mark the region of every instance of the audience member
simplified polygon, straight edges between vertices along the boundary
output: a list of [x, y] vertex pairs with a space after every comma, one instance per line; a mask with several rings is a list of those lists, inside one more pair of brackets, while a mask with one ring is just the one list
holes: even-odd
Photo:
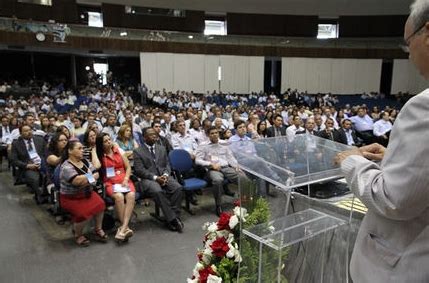
[[207, 132], [209, 136], [210, 142], [199, 146], [196, 152], [196, 158], [195, 160], [196, 164], [204, 167], [208, 169], [208, 179], [212, 182], [216, 208], [216, 213], [219, 217], [222, 212], [222, 191], [225, 179], [233, 183], [238, 183], [238, 164], [231, 151], [228, 147], [219, 144], [219, 130], [213, 125]]
[[17, 179], [27, 184], [31, 193], [35, 193], [36, 199], [43, 198], [44, 193], [40, 187], [40, 171], [42, 168], [42, 162], [45, 162], [46, 158], [45, 154], [46, 144], [43, 138], [38, 136], [34, 136], [31, 127], [25, 123], [19, 129], [20, 133], [20, 137], [12, 142], [11, 156], [10, 159], [11, 163], [19, 169], [16, 173], [17, 175]]
[[102, 242], [106, 242], [109, 238], [102, 228], [103, 218], [105, 207], [103, 199], [96, 193], [92, 189], [99, 176], [92, 164], [83, 157], [83, 145], [78, 141], [74, 140], [69, 142], [65, 150], [65, 162], [61, 165], [60, 178], [60, 194], [61, 192], [60, 201], [62, 209], [70, 213], [72, 217], [73, 228], [76, 244], [80, 246], [88, 246], [90, 243], [89, 239], [83, 234], [83, 230], [90, 219], [95, 218], [95, 240]]
[[144, 134], [144, 144], [140, 147], [134, 150], [134, 164], [135, 174], [143, 180], [141, 180], [142, 190], [148, 191], [148, 193], [160, 207], [166, 219], [168, 228], [174, 231], [182, 232], [184, 227], [183, 223], [180, 218], [181, 203], [182, 197], [182, 187], [175, 179], [171, 178], [171, 170], [167, 154], [165, 148], [156, 144], [158, 136], [154, 129], [148, 127]]
[[115, 240], [120, 241], [125, 241], [135, 233], [129, 228], [129, 222], [133, 212], [135, 201], [135, 189], [134, 185], [130, 179], [131, 171], [131, 167], [126, 156], [121, 154], [118, 146], [113, 144], [110, 135], [107, 133], [100, 133], [96, 139], [96, 149], [97, 155], [94, 159], [94, 167], [99, 169], [100, 177], [102, 177], [106, 195], [114, 200], [115, 204], [116, 213], [122, 226], [119, 227], [115, 236]]

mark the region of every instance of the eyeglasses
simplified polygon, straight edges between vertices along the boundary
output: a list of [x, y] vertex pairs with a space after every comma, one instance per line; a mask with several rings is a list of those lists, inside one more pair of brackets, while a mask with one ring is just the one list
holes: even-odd
[[411, 34], [406, 38], [401, 46], [401, 47], [405, 53], [409, 53], [409, 46], [412, 38], [419, 33], [426, 24], [426, 22], [425, 22], [420, 26]]

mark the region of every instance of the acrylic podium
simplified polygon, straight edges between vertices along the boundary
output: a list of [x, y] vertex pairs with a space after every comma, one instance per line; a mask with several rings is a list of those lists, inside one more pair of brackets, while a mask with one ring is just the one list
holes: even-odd
[[333, 161], [336, 154], [350, 147], [311, 135], [296, 135], [292, 140], [281, 137], [231, 143], [229, 146], [246, 176], [239, 179], [239, 186], [241, 205], [251, 213], [255, 208], [259, 199], [263, 199], [268, 207], [267, 221], [250, 226], [244, 223], [241, 230], [240, 250], [243, 259], [239, 266], [238, 282], [346, 282], [348, 275], [348, 232], [349, 216], [315, 205], [314, 199], [298, 206], [294, 204], [294, 188], [308, 186], [309, 193], [311, 184], [327, 182], [342, 178], [340, 169]]

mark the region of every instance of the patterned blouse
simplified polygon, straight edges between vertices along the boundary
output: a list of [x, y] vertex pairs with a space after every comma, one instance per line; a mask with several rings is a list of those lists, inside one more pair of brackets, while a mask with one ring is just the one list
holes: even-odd
[[73, 185], [72, 183], [75, 177], [86, 174], [86, 173], [91, 172], [93, 175], [96, 171], [96, 168], [88, 161], [84, 159], [83, 161], [84, 165], [82, 168], [78, 168], [72, 164], [68, 159], [61, 165], [60, 178], [60, 193], [63, 194], [70, 195], [77, 194], [83, 191], [86, 187], [78, 187]]

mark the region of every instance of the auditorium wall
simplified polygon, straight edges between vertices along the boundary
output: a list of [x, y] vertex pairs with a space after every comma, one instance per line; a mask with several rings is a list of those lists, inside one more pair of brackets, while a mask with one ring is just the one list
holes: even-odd
[[[197, 54], [150, 53], [149, 53], [140, 53], [141, 77], [141, 82], [146, 84], [150, 90], [161, 90], [165, 88], [168, 91], [174, 91], [178, 90], [193, 91], [199, 93], [216, 90], [216, 91], [241, 93], [258, 92], [263, 90], [264, 66], [264, 57], [250, 56], [207, 55]], [[218, 75], [219, 66], [221, 69], [221, 79], [219, 84]]]
[[392, 84], [392, 88], [391, 93], [396, 94], [402, 92], [418, 93], [427, 88], [428, 88], [428, 82], [424, 78], [424, 77], [420, 75], [418, 71], [411, 61], [407, 60], [394, 60], [393, 67]]
[[308, 91], [308, 93], [320, 93], [347, 94], [359, 94], [365, 92], [379, 91], [381, 74], [382, 60], [378, 59], [343, 59], [321, 58], [295, 58], [290, 57], [286, 58], [282, 58], [282, 76], [281, 91], [283, 92], [289, 88], [301, 91]]

